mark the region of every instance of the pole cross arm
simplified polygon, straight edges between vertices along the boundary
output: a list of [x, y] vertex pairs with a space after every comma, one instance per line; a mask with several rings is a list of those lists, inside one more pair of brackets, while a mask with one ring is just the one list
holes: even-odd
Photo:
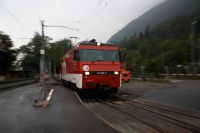
[[64, 28], [72, 30], [79, 31], [79, 29], [74, 28], [66, 26], [62, 26], [52, 25], [44, 25], [44, 27], [53, 27]]

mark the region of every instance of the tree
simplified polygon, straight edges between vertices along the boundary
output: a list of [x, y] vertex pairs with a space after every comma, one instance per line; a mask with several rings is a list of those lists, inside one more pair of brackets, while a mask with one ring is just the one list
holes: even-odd
[[23, 53], [25, 56], [23, 61], [22, 62], [22, 66], [24, 70], [30, 70], [34, 73], [39, 73], [40, 55], [40, 50], [43, 44], [45, 45], [46, 48], [48, 43], [47, 38], [45, 38], [44, 43], [43, 42], [42, 36], [39, 35], [39, 33], [35, 33], [34, 37], [33, 38], [30, 43], [29, 43], [26, 45], [21, 46], [19, 50], [17, 51]]
[[130, 70], [134, 72], [135, 73], [139, 73], [140, 69], [140, 64], [142, 63], [142, 59], [140, 53], [138, 51], [132, 50], [133, 51], [124, 52], [124, 56], [123, 54], [124, 58], [125, 63], [126, 61], [127, 66], [126, 66], [128, 70]]
[[[31, 42], [26, 45], [21, 46], [19, 50], [17, 51], [23, 53], [25, 56], [24, 60], [22, 62], [22, 66], [24, 69], [25, 70], [30, 70], [34, 72], [35, 73], [39, 73], [40, 55], [40, 51], [41, 47], [43, 44], [42, 36], [41, 36], [37, 33], [36, 33], [31, 41]], [[58, 70], [60, 64], [60, 60], [63, 55], [70, 49], [70, 40], [64, 39], [63, 40], [52, 43], [47, 42], [50, 40], [49, 37], [45, 37], [44, 43], [45, 47], [45, 54], [46, 64], [48, 60], [49, 61], [52, 62], [52, 66], [53, 66], [58, 69], [56, 71], [58, 72]]]
[[149, 24], [148, 26], [146, 26], [144, 33], [144, 37], [148, 37], [150, 33], [149, 29], [150, 30]]
[[154, 77], [155, 75], [157, 77], [159, 73], [164, 71], [164, 66], [161, 62], [160, 59], [149, 59], [147, 60], [146, 60], [144, 64], [145, 70], [147, 73], [152, 73]]
[[13, 47], [13, 43], [9, 36], [10, 35], [7, 35], [2, 32], [0, 32], [0, 61], [1, 59], [0, 64], [0, 74], [2, 74], [6, 72], [7, 70], [11, 69], [12, 63], [15, 60], [16, 52], [15, 50], [11, 49]]
[[56, 71], [54, 72], [59, 72], [59, 68], [61, 67], [60, 64], [61, 59], [71, 47], [70, 45], [71, 41], [67, 39], [62, 39], [64, 40], [57, 41], [53, 43], [51, 43], [47, 51], [47, 59], [51, 61], [52, 61], [53, 71], [53, 72]]
[[[197, 14], [193, 14], [184, 16], [180, 16], [171, 20], [166, 21], [162, 23], [161, 23], [150, 30], [150, 28], [147, 24], [147, 26], [144, 31], [145, 32], [139, 32], [137, 37], [134, 35], [125, 41], [123, 41], [122, 45], [120, 45], [121, 49], [124, 50], [125, 56], [125, 60], [128, 68], [131, 68], [132, 64], [134, 64], [136, 72], [141, 64], [142, 61], [144, 63], [146, 71], [154, 74], [163, 72], [163, 68], [161, 67], [168, 66], [172, 68], [177, 68], [175, 67], [178, 65], [186, 65], [190, 64], [190, 48], [191, 22], [192, 22], [198, 18], [199, 18], [199, 13]], [[140, 56], [135, 56], [137, 55], [136, 52]], [[174, 69], [174, 73], [175, 72], [177, 71]]]

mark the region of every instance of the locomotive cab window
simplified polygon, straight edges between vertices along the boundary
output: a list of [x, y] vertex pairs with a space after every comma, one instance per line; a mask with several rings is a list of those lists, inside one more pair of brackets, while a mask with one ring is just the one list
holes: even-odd
[[118, 62], [119, 60], [119, 52], [114, 50], [95, 50], [83, 49], [85, 50], [80, 50], [80, 60], [83, 61], [92, 61], [96, 62], [101, 61]]
[[78, 50], [75, 50], [73, 53], [73, 60], [75, 61], [79, 61], [79, 54]]

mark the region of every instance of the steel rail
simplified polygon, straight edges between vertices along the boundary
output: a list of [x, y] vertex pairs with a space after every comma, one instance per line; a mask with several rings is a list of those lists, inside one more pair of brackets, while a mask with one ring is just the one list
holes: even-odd
[[188, 113], [181, 112], [174, 110], [162, 107], [161, 107], [154, 105], [142, 102], [133, 100], [130, 101], [130, 99], [124, 98], [119, 98], [119, 100], [123, 100], [131, 104], [135, 103], [147, 106], [154, 108], [156, 108], [162, 110], [171, 112], [179, 114], [186, 116], [191, 117], [198, 119], [200, 119], [200, 116], [194, 115], [192, 115]]
[[38, 82], [36, 80], [32, 79], [19, 79], [21, 80], [17, 80], [2, 82], [0, 84], [0, 90], [3, 90], [12, 88], [16, 88], [30, 84]]
[[[132, 105], [136, 107], [152, 113], [166, 118], [169, 119], [173, 120], [173, 121], [170, 121], [165, 119], [164, 121], [167, 121], [176, 125], [180, 127], [184, 127], [183, 128], [191, 130], [196, 132], [200, 132], [200, 127], [197, 126], [190, 123], [185, 122], [177, 119], [170, 116], [164, 115], [166, 114], [159, 113], [153, 110], [142, 107], [137, 105], [132, 104], [128, 104], [131, 105]], [[108, 98], [106, 102], [105, 100], [101, 101], [102, 103], [117, 109], [119, 110], [118, 107], [122, 109], [121, 105], [122, 106], [126, 109], [128, 109], [127, 106], [127, 105], [125, 105], [117, 103], [112, 99], [108, 101]], [[135, 111], [131, 112], [129, 110], [125, 110], [125, 111], [129, 111], [131, 113], [129, 114], [135, 113], [133, 112]], [[115, 107], [114, 105], [110, 105], [110, 103], [113, 104], [115, 104]], [[123, 102], [126, 103], [128, 102]], [[177, 122], [172, 122], [175, 121]], [[116, 106], [117, 104], [117, 108]]]
[[135, 117], [126, 111], [119, 108], [115, 106], [110, 105], [105, 103], [105, 100], [104, 102], [97, 100], [97, 102], [102, 103], [104, 103], [100, 105], [104, 105], [104, 108], [106, 106], [116, 110], [128, 116], [130, 116], [140, 122], [148, 126], [149, 126], [155, 130], [159, 132], [167, 132], [167, 131], [159, 127], [154, 125], [151, 123], [136, 117]]

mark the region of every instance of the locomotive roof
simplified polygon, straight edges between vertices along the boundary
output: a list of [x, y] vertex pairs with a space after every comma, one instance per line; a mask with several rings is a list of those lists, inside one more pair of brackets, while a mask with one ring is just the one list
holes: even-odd
[[[79, 45], [97, 45], [97, 42], [91, 42], [86, 41], [82, 42], [80, 42], [76, 45], [78, 46]], [[101, 46], [118, 46], [114, 44], [102, 43], [101, 43]]]
[[[88, 41], [90, 42], [86, 41], [82, 41], [84, 42], [80, 42], [76, 44], [76, 45], [72, 47], [72, 49], [71, 49], [66, 53], [70, 53], [69, 52], [74, 50], [74, 49], [81, 48], [78, 46], [92, 46], [90, 47], [97, 46], [97, 43], [99, 42], [92, 42]], [[109, 47], [109, 49], [115, 49], [115, 51], [118, 47], [119, 49], [119, 46], [114, 44], [102, 43], [101, 44], [99, 47], [101, 49], [105, 49], [105, 47], [100, 47], [103, 46], [112, 46], [114, 47]], [[97, 47], [94, 47], [95, 48]]]

